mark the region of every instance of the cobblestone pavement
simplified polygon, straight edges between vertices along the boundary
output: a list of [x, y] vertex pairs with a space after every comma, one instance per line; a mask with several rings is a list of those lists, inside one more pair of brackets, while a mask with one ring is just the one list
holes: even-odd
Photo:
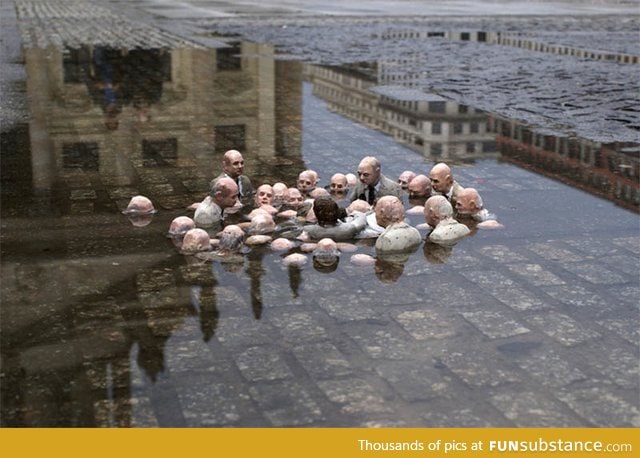
[[[131, 235], [130, 228], [115, 224], [113, 215], [2, 219], [2, 316], [2, 426], [98, 426], [279, 427], [308, 426], [503, 427], [640, 426], [638, 316], [640, 240], [637, 215], [575, 189], [510, 164], [487, 160], [453, 169], [460, 183], [474, 183], [507, 228], [502, 232], [479, 232], [449, 250], [418, 249], [398, 271], [375, 275], [343, 260], [335, 274], [283, 268], [278, 253], [256, 251], [248, 260], [261, 272], [260, 301], [250, 292], [252, 278], [223, 265], [187, 265], [168, 247], [164, 232], [182, 204], [200, 190], [208, 175], [191, 165], [178, 170], [132, 166], [140, 176], [139, 192], [162, 198], [162, 210], [152, 224]], [[518, 30], [576, 47], [594, 39], [583, 32], [590, 27], [608, 52], [639, 54], [621, 44], [634, 34], [638, 18], [441, 18], [436, 21], [401, 19], [390, 23], [360, 18], [338, 19], [274, 18], [179, 19], [180, 15], [145, 17], [158, 2], [18, 1], [18, 18], [25, 46], [73, 43], [204, 48], [221, 45], [229, 33], [281, 44], [288, 53], [327, 63], [398, 59], [417, 74], [416, 84], [472, 105], [529, 120], [548, 130], [589, 134], [589, 138], [637, 141], [637, 65], [595, 61], [501, 46], [498, 53], [487, 52], [487, 44], [457, 41], [401, 38], [410, 30]], [[423, 160], [382, 134], [340, 118], [307, 92], [304, 110], [306, 165], [328, 172], [337, 166], [352, 169], [364, 150], [383, 151], [390, 176]], [[116, 179], [67, 170], [67, 189], [77, 205], [100, 197], [114, 204], [132, 193]], [[383, 39], [385, 32], [403, 30], [398, 39]], [[36, 241], [25, 245], [24, 234], [40, 234]], [[12, 70], [11, 82], [20, 81], [19, 70]], [[193, 194], [176, 195], [179, 185]], [[2, 62], [18, 62], [16, 52]], [[85, 228], [80, 237], [72, 229]]]

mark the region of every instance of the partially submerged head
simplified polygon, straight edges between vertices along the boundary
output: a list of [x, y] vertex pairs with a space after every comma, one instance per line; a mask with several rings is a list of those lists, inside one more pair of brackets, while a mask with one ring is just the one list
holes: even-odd
[[407, 190], [408, 186], [411, 181], [416, 175], [413, 171], [406, 170], [401, 173], [398, 179], [398, 182], [403, 190]]
[[181, 251], [185, 254], [195, 254], [199, 252], [211, 250], [211, 243], [209, 235], [205, 230], [198, 228], [188, 230], [184, 236]]
[[299, 174], [297, 181], [297, 189], [299, 189], [302, 194], [306, 194], [313, 190], [316, 187], [318, 176], [316, 172], [312, 170], [305, 170]]
[[379, 225], [386, 228], [389, 225], [403, 221], [405, 216], [404, 207], [400, 199], [394, 196], [384, 196], [377, 200], [375, 208], [376, 220]]
[[331, 193], [345, 193], [348, 189], [348, 183], [346, 175], [339, 173], [335, 173], [330, 179], [330, 183], [329, 188], [330, 186]]
[[170, 237], [182, 238], [190, 229], [194, 229], [196, 226], [194, 220], [186, 216], [178, 216], [172, 221], [167, 235]]
[[264, 205], [272, 205], [274, 193], [273, 187], [268, 184], [263, 184], [257, 188], [254, 199], [257, 206]]
[[425, 203], [424, 208], [425, 221], [432, 227], [435, 227], [439, 222], [448, 217], [452, 217], [453, 213], [453, 209], [451, 205], [444, 196], [439, 195], [430, 197]]
[[415, 198], [426, 197], [430, 196], [431, 192], [431, 180], [426, 176], [422, 174], [415, 176], [409, 183], [407, 188], [410, 198]]
[[340, 254], [336, 242], [329, 238], [325, 238], [318, 241], [313, 252], [313, 261], [315, 267], [330, 268], [334, 271], [338, 264]]
[[237, 252], [241, 248], [243, 244], [244, 238], [244, 232], [239, 226], [235, 225], [227, 225], [223, 230], [220, 235], [219, 252], [222, 254], [229, 254]]
[[295, 188], [288, 188], [288, 194], [286, 203], [290, 208], [296, 209], [303, 205], [304, 199], [299, 189]]
[[236, 150], [229, 150], [224, 153], [222, 164], [223, 171], [231, 178], [236, 179], [243, 174], [244, 166], [244, 162], [242, 154]]
[[475, 188], [464, 188], [458, 193], [456, 203], [456, 210], [458, 214], [463, 215], [472, 215], [480, 211], [483, 207], [483, 203], [481, 198], [478, 192]]
[[271, 233], [276, 229], [276, 225], [272, 216], [267, 212], [258, 212], [252, 219], [248, 230], [249, 234], [254, 235], [262, 235]]
[[358, 212], [365, 213], [371, 210], [371, 205], [367, 202], [363, 200], [359, 199], [355, 199], [347, 208], [346, 211], [349, 216], [355, 212]]
[[227, 177], [219, 178], [212, 187], [210, 194], [214, 202], [223, 209], [233, 207], [239, 202], [238, 197], [239, 193], [237, 183], [232, 179]]
[[327, 196], [322, 196], [314, 200], [313, 206], [313, 210], [319, 225], [324, 226], [336, 226], [340, 213], [339, 205], [334, 200]]
[[359, 180], [365, 185], [375, 185], [378, 181], [381, 174], [381, 167], [380, 163], [378, 159], [372, 156], [367, 156], [362, 159], [358, 166], [357, 172]]
[[444, 163], [438, 163], [433, 166], [429, 174], [429, 177], [431, 181], [431, 185], [434, 190], [443, 194], [446, 194], [450, 189], [453, 183], [453, 178], [450, 167]]
[[136, 195], [130, 199], [126, 209], [122, 213], [129, 215], [147, 215], [157, 213], [151, 200], [144, 196], [140, 195]]

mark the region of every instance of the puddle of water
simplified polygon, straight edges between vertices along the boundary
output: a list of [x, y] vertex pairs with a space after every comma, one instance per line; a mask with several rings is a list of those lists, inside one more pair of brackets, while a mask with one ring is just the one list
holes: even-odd
[[[26, 50], [31, 122], [2, 136], [2, 426], [442, 426], [540, 426], [629, 425], [637, 408], [632, 373], [625, 362], [637, 352], [637, 311], [632, 301], [637, 282], [638, 145], [604, 145], [537, 134], [520, 125], [400, 84], [382, 64], [361, 64], [338, 68], [276, 60], [271, 46], [240, 42], [227, 49], [118, 50], [93, 48]], [[477, 188], [505, 227], [503, 231], [476, 231], [453, 248], [425, 244], [405, 259], [363, 268], [350, 263], [350, 253], [343, 253], [335, 269], [283, 266], [284, 253], [261, 247], [252, 249], [238, 262], [194, 262], [178, 254], [165, 235], [171, 220], [207, 193], [209, 180], [219, 173], [222, 153], [231, 148], [242, 150], [252, 183], [283, 181], [292, 185], [301, 169], [316, 169], [324, 185], [333, 173], [354, 171], [361, 157], [374, 153], [383, 161], [383, 173], [395, 179], [405, 169], [426, 173], [435, 162], [449, 162], [459, 183]], [[150, 197], [160, 211], [147, 226], [135, 227], [120, 212], [136, 193]], [[549, 407], [544, 415], [503, 409], [503, 400], [516, 390]], [[590, 409], [607, 391], [610, 382], [619, 387], [609, 408]], [[603, 381], [580, 386], [584, 374], [596, 372]], [[376, 254], [370, 243], [360, 242], [356, 253]], [[615, 263], [598, 262], [603, 252], [616, 254]], [[492, 401], [478, 393], [497, 392]], [[410, 216], [412, 225], [422, 222], [421, 216]]]

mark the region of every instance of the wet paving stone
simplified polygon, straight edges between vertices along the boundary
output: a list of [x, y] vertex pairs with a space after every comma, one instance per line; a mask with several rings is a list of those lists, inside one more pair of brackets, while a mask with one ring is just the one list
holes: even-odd
[[546, 347], [543, 352], [542, 350], [535, 351], [531, 354], [521, 355], [514, 355], [516, 364], [529, 374], [540, 384], [553, 387], [557, 387], [566, 386], [578, 381], [586, 380], [589, 377], [577, 367], [575, 361], [565, 359], [555, 351]]
[[259, 384], [249, 388], [250, 395], [258, 404], [263, 414], [269, 421], [272, 426], [279, 427], [308, 426], [325, 420], [323, 413], [318, 405], [304, 388], [294, 381], [286, 381], [277, 385]]
[[586, 328], [568, 316], [554, 311], [550, 311], [544, 315], [530, 316], [530, 321], [544, 333], [566, 346], [573, 346], [589, 340], [597, 338], [601, 335], [593, 330]]
[[581, 421], [573, 416], [570, 412], [556, 401], [550, 398], [542, 397], [537, 393], [522, 391], [515, 393], [503, 393], [491, 396], [490, 401], [497, 409], [504, 413], [505, 417], [514, 422], [517, 427], [534, 427], [541, 428], [554, 426], [555, 427], [577, 427], [581, 425]]
[[[413, 362], [391, 361], [384, 361], [376, 365], [376, 372], [391, 385], [394, 391], [405, 400], [409, 402], [422, 401], [430, 400], [440, 396], [445, 396], [451, 390], [454, 383], [451, 376], [445, 375], [439, 370], [434, 368], [433, 363], [429, 361], [419, 364]], [[425, 360], [430, 360], [427, 354]]]
[[519, 382], [522, 380], [521, 375], [516, 371], [505, 366], [501, 360], [492, 355], [484, 353], [468, 354], [464, 354], [457, 352], [449, 352], [439, 357], [443, 365], [464, 381], [468, 385], [474, 387], [495, 387], [503, 384]]
[[252, 382], [270, 381], [288, 378], [292, 378], [293, 374], [286, 363], [278, 353], [275, 348], [268, 346], [262, 346], [260, 347], [252, 347], [241, 353], [235, 357], [236, 364], [246, 379]]
[[319, 306], [329, 315], [339, 322], [344, 322], [373, 319], [381, 316], [381, 312], [379, 312], [362, 300], [361, 296], [355, 295], [343, 295], [339, 298], [321, 297], [317, 299]]
[[216, 339], [225, 347], [235, 349], [246, 347], [251, 347], [257, 345], [263, 345], [271, 343], [273, 336], [277, 335], [277, 332], [270, 324], [247, 317], [235, 317], [231, 316], [225, 318], [220, 324], [216, 332]]
[[512, 271], [526, 278], [528, 282], [529, 282], [536, 286], [551, 285], [563, 284], [566, 282], [547, 270], [542, 266], [538, 264], [519, 264], [515, 265], [509, 265], [508, 268]]
[[272, 317], [270, 321], [273, 325], [279, 329], [280, 333], [287, 341], [295, 343], [300, 342], [310, 342], [327, 339], [327, 331], [321, 326], [317, 324], [317, 316], [312, 314], [299, 312], [300, 313], [292, 313], [279, 317]]
[[460, 321], [452, 313], [430, 310], [410, 310], [394, 314], [396, 320], [415, 340], [444, 339], [452, 337], [461, 332], [460, 325]]
[[599, 295], [583, 287], [574, 284], [570, 286], [569, 285], [547, 286], [541, 288], [544, 292], [558, 301], [571, 306], [596, 311], [602, 311], [603, 309], [610, 309], [611, 305]]
[[509, 426], [513, 426], [513, 423], [506, 419], [497, 411], [494, 413], [488, 411], [487, 407], [483, 406], [477, 407], [466, 399], [461, 399], [458, 404], [448, 400], [436, 400], [428, 405], [421, 417], [425, 422], [425, 427], [438, 428], [450, 428], [454, 427], [473, 428], [484, 428], [495, 425], [499, 425], [503, 427]]
[[626, 279], [621, 275], [609, 270], [600, 264], [586, 264], [583, 263], [579, 264], [562, 264], [562, 267], [579, 277], [593, 284], [602, 284], [606, 285], [622, 283], [626, 283]]
[[639, 359], [637, 352], [633, 352], [626, 349], [618, 348], [613, 348], [608, 351], [598, 350], [603, 352], [603, 358], [594, 360], [593, 363], [595, 367], [600, 373], [602, 377], [606, 377], [610, 379], [616, 384], [622, 387], [637, 391], [640, 380], [640, 367], [638, 363]]
[[376, 359], [391, 359], [396, 360], [411, 359], [414, 352], [423, 347], [414, 343], [415, 341], [407, 336], [398, 329], [391, 325], [358, 323], [358, 325], [353, 326], [349, 335], [369, 357]]
[[497, 311], [479, 311], [477, 312], [465, 312], [461, 313], [462, 316], [487, 337], [491, 339], [510, 337], [530, 332], [530, 330], [516, 321], [510, 318], [504, 313]]
[[352, 366], [345, 355], [334, 345], [329, 341], [322, 341], [324, 342], [311, 343], [295, 346], [291, 348], [297, 360], [304, 368], [311, 377], [318, 380], [335, 378], [352, 374], [353, 370]]
[[318, 386], [325, 394], [331, 402], [338, 404], [341, 411], [346, 414], [364, 414], [393, 412], [392, 403], [387, 401], [379, 395], [379, 391], [375, 389], [365, 381], [360, 379], [351, 378], [347, 379], [318, 381]]
[[503, 263], [508, 263], [525, 262], [527, 259], [523, 256], [515, 252], [511, 249], [503, 245], [491, 245], [482, 247], [479, 251], [486, 256], [498, 262]]
[[613, 318], [608, 318], [606, 319], [596, 320], [596, 323], [619, 335], [620, 337], [637, 346], [640, 345], [640, 330], [634, 320], [629, 320]]
[[537, 297], [531, 293], [517, 286], [509, 287], [491, 288], [490, 294], [498, 300], [512, 309], [517, 311], [538, 310], [549, 308], [549, 304], [540, 297]]
[[561, 247], [556, 243], [535, 243], [527, 245], [527, 248], [538, 255], [550, 261], [569, 262], [578, 262], [584, 260], [584, 257], [576, 254], [571, 251]]
[[591, 388], [563, 389], [556, 393], [556, 397], [560, 400], [568, 405], [572, 410], [595, 426], [602, 427], [638, 427], [640, 424], [640, 411], [637, 405], [632, 405], [626, 402], [618, 396], [612, 393], [607, 389], [596, 387]]

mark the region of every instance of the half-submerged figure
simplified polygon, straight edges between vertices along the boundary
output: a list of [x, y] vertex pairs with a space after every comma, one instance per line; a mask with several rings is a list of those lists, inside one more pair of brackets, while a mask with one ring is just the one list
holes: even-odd
[[471, 232], [466, 225], [460, 223], [453, 218], [453, 208], [447, 199], [443, 196], [434, 196], [429, 198], [425, 204], [425, 218], [427, 222], [433, 229], [428, 237], [431, 242], [446, 245], [453, 245]]
[[354, 216], [349, 222], [342, 221], [340, 218], [343, 212], [335, 201], [329, 196], [322, 196], [314, 200], [313, 206], [313, 210], [317, 220], [316, 224], [305, 226], [303, 233], [298, 237], [304, 240], [319, 240], [329, 238], [335, 241], [344, 241], [353, 239], [366, 225], [366, 217], [362, 213]]
[[372, 156], [369, 156], [362, 159], [357, 169], [359, 181], [352, 190], [349, 198], [351, 202], [358, 199], [366, 200], [370, 205], [374, 205], [377, 199], [384, 196], [394, 196], [400, 199], [403, 197], [403, 191], [399, 184], [392, 180], [384, 176], [381, 172], [381, 165], [378, 159]]
[[394, 196], [383, 196], [378, 201], [375, 207], [376, 220], [379, 225], [385, 228], [376, 241], [375, 246], [377, 253], [394, 253], [410, 251], [416, 248], [422, 242], [422, 238], [418, 230], [404, 221], [405, 216], [404, 207], [400, 199]]
[[181, 248], [184, 236], [190, 230], [196, 228], [195, 222], [190, 218], [186, 216], [180, 216], [175, 218], [171, 223], [167, 235], [172, 241], [175, 246], [179, 249]]
[[429, 176], [431, 183], [432, 189], [441, 195], [442, 195], [450, 202], [452, 206], [455, 206], [456, 199], [459, 191], [463, 189], [453, 178], [450, 167], [444, 163], [438, 163], [432, 167]]
[[157, 212], [154, 207], [152, 201], [146, 197], [141, 195], [138, 195], [131, 198], [126, 209], [121, 212], [129, 217], [129, 221], [136, 227], [143, 227], [149, 224], [153, 218], [153, 215]]
[[244, 162], [242, 154], [236, 150], [229, 150], [224, 153], [222, 164], [223, 172], [211, 181], [211, 187], [213, 187], [218, 180], [224, 177], [231, 178], [236, 184], [238, 188], [238, 195], [242, 198], [250, 196], [253, 192], [253, 187], [249, 178], [243, 174], [244, 168]]
[[197, 207], [193, 218], [197, 227], [204, 228], [214, 228], [222, 225], [223, 215], [224, 210], [239, 205], [238, 196], [238, 187], [236, 183], [232, 178], [225, 177], [217, 179], [211, 189], [210, 194]]
[[479, 223], [475, 227], [482, 228], [486, 228], [495, 229], [505, 227], [497, 221], [495, 215], [491, 214], [488, 210], [483, 207], [483, 202], [481, 196], [475, 188], [465, 188], [458, 193], [458, 197], [456, 203], [456, 211], [459, 218], [470, 218]]

